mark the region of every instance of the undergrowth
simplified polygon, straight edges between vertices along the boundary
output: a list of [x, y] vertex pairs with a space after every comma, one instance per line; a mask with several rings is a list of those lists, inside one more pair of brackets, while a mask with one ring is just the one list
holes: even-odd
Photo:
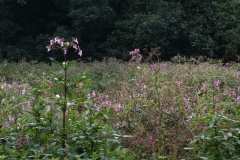
[[[88, 63], [81, 62], [72, 65], [68, 70], [69, 92], [67, 96], [67, 129], [66, 148], [62, 147], [61, 127], [61, 103], [62, 91], [58, 89], [62, 86], [61, 76], [63, 76], [63, 70], [56, 64], [48, 65], [43, 63], [33, 64], [23, 62], [19, 64], [3, 62], [0, 67], [1, 79], [0, 99], [1, 103], [0, 128], [0, 155], [1, 159], [35, 158], [50, 159], [57, 158], [78, 159], [82, 158], [97, 159], [199, 159], [239, 159], [240, 131], [240, 63], [234, 63], [229, 66], [223, 66], [222, 63], [209, 60], [198, 63], [187, 60], [155, 63], [124, 62], [111, 58], [100, 62], [96, 61]], [[76, 83], [75, 79], [81, 79]]]

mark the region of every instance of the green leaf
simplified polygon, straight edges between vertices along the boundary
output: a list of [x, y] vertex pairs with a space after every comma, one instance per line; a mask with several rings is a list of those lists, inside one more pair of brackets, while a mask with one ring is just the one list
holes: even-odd
[[103, 113], [103, 117], [107, 120], [109, 119], [108, 115], [104, 114]]
[[62, 63], [57, 61], [50, 57], [49, 58], [50, 60], [54, 62], [54, 63], [59, 65], [62, 66], [63, 66]]
[[222, 142], [222, 144], [226, 146], [227, 148], [231, 150], [235, 150], [235, 147], [231, 144], [226, 142]]
[[168, 157], [166, 156], [158, 156], [158, 159], [166, 159]]
[[24, 129], [22, 132], [22, 134], [26, 134], [31, 132], [32, 129], [30, 128], [26, 128], [28, 129]]
[[88, 82], [90, 79], [84, 76], [82, 76], [82, 77], [73, 82], [71, 85], [75, 85], [81, 82], [85, 83], [84, 84]]
[[111, 134], [116, 137], [120, 137], [122, 135], [116, 134]]
[[108, 138], [107, 141], [110, 142], [114, 142], [118, 143], [120, 141], [117, 139], [112, 139]]
[[58, 88], [51, 88], [46, 91], [51, 92], [53, 93], [56, 92], [60, 92], [64, 89]]
[[3, 160], [7, 158], [7, 156], [3, 155], [1, 155], [0, 158], [0, 160]]
[[75, 141], [79, 138], [77, 137], [73, 137], [72, 140]]
[[209, 127], [212, 128], [213, 127], [215, 123], [216, 116], [215, 114], [212, 118], [212, 119], [209, 123]]
[[230, 132], [229, 132], [226, 134], [230, 137], [232, 137], [232, 133]]
[[77, 62], [78, 61], [74, 60], [72, 61], [68, 63], [67, 62], [67, 67], [69, 67], [77, 63]]
[[206, 157], [198, 156], [200, 159], [205, 160], [210, 160]]
[[73, 99], [77, 99], [77, 94], [73, 93], [72, 92], [72, 97]]
[[85, 139], [86, 136], [79, 136], [80, 139]]

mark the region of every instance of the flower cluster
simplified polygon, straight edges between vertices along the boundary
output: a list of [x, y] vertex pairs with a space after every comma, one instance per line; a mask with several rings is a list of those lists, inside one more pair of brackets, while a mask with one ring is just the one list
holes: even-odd
[[130, 60], [142, 59], [142, 55], [138, 53], [140, 53], [140, 50], [138, 49], [136, 49], [132, 51], [131, 50], [130, 54], [132, 57], [132, 59]]
[[66, 54], [68, 49], [69, 48], [71, 47], [77, 51], [80, 56], [82, 56], [82, 51], [79, 46], [78, 43], [78, 42], [77, 38], [72, 37], [74, 38], [72, 38], [72, 42], [64, 42], [64, 39], [62, 38], [57, 37], [55, 38], [51, 40], [50, 39], [50, 44], [51, 45], [47, 46], [46, 45], [47, 51], [48, 52], [52, 50], [54, 46], [57, 46], [61, 48], [62, 49], [63, 49], [64, 54]]

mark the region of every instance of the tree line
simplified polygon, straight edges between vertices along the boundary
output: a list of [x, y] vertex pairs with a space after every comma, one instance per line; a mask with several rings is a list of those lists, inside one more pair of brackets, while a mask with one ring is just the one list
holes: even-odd
[[[29, 60], [47, 61], [49, 56], [59, 59], [62, 57], [61, 52], [56, 52], [46, 53], [46, 46], [53, 37], [63, 37], [67, 39], [74, 37], [78, 38], [80, 46], [83, 51], [83, 59], [88, 60], [100, 60], [106, 57], [115, 57], [119, 59], [126, 60], [130, 58], [129, 52], [138, 47], [141, 51], [146, 45], [150, 48], [160, 48], [161, 56], [162, 59], [169, 59], [175, 55], [179, 54], [189, 56], [205, 56], [215, 58], [223, 58], [227, 60], [234, 60], [240, 52], [240, 0], [211, 0], [207, 1], [197, 0], [40, 0], [0, 0], [0, 12], [1, 16], [0, 27], [0, 60], [17, 61], [23, 59]], [[69, 53], [68, 58], [73, 59], [78, 58], [76, 54]]]

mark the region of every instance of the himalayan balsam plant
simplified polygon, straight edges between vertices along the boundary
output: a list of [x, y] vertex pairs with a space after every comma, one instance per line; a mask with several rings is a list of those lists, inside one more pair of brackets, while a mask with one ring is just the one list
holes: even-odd
[[[120, 142], [121, 141], [120, 137], [128, 138], [132, 136], [117, 134], [119, 131], [115, 131], [116, 127], [112, 128], [111, 125], [107, 125], [99, 122], [110, 120], [111, 115], [108, 114], [113, 112], [113, 108], [110, 107], [112, 103], [104, 104], [99, 104], [94, 98], [97, 94], [93, 89], [91, 92], [91, 88], [87, 87], [89, 79], [83, 76], [71, 82], [70, 78], [67, 78], [67, 74], [68, 68], [72, 65], [76, 63], [76, 61], [68, 62], [66, 57], [68, 49], [72, 48], [82, 57], [82, 51], [78, 45], [78, 41], [76, 38], [72, 38], [72, 42], [64, 42], [64, 38], [56, 38], [50, 40], [50, 45], [46, 47], [48, 51], [57, 48], [63, 50], [64, 60], [63, 64], [54, 60], [52, 61], [61, 66], [64, 71], [63, 74], [63, 78], [59, 77], [58, 81], [63, 84], [63, 96], [57, 95], [57, 99], [55, 105], [61, 107], [62, 121], [62, 126], [59, 127], [61, 142], [64, 154], [67, 154], [68, 149], [73, 151], [71, 156], [75, 157], [82, 157], [85, 159], [90, 158], [97, 159], [101, 157], [101, 159], [105, 159], [107, 157], [122, 156], [126, 157], [127, 150], [121, 147]], [[120, 104], [114, 107], [114, 109], [117, 113], [122, 108]], [[77, 87], [77, 91], [75, 92], [71, 90], [73, 85]], [[77, 107], [78, 113], [74, 112], [73, 106]], [[105, 109], [103, 109], [102, 106], [109, 106]], [[57, 87], [56, 90], [60, 90]]]
[[132, 60], [136, 60], [134, 61], [140, 62], [142, 58], [142, 54], [141, 56], [140, 51], [139, 49], [136, 49], [132, 51], [131, 50], [130, 54], [132, 57], [131, 61]]
[[62, 124], [63, 128], [63, 133], [62, 137], [63, 137], [62, 147], [65, 148], [65, 140], [67, 135], [66, 134], [66, 130], [65, 132], [66, 126], [66, 120], [67, 102], [67, 70], [69, 66], [67, 63], [67, 60], [66, 55], [68, 51], [69, 48], [71, 48], [75, 49], [76, 53], [77, 51], [79, 55], [82, 56], [82, 51], [79, 46], [77, 38], [72, 37], [72, 42], [64, 42], [64, 39], [62, 38], [57, 37], [51, 40], [50, 41], [50, 45], [48, 46], [46, 46], [48, 52], [55, 48], [58, 48], [62, 50], [63, 52], [64, 58], [64, 62], [62, 65], [62, 66], [64, 70], [64, 102], [62, 108], [61, 108], [63, 116]]

